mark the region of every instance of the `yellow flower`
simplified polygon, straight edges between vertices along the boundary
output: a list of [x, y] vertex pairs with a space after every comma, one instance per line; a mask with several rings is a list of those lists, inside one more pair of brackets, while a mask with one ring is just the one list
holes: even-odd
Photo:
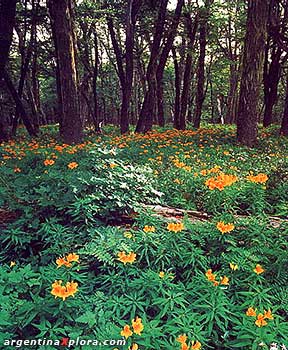
[[124, 336], [127, 340], [128, 337], [132, 336], [133, 332], [131, 330], [129, 325], [125, 325], [123, 329], [120, 334], [122, 335], [120, 336]]
[[78, 167], [78, 163], [76, 162], [71, 162], [66, 166], [70, 169], [73, 169]]
[[258, 263], [253, 271], [257, 274], [259, 275], [260, 274], [264, 272], [265, 271], [260, 264], [259, 265]]
[[168, 223], [167, 228], [168, 231], [171, 231], [176, 233], [177, 232], [181, 232], [184, 228], [184, 224], [182, 223]]
[[164, 278], [165, 274], [163, 271], [160, 271], [159, 273], [159, 277], [162, 278]]
[[262, 327], [268, 324], [267, 323], [265, 320], [265, 318], [263, 314], [259, 313], [257, 317], [257, 321], [256, 319], [255, 323], [258, 327]]
[[229, 265], [231, 270], [234, 271], [238, 270], [238, 265], [236, 264], [230, 263]]
[[140, 319], [137, 315], [136, 319], [133, 319], [132, 321], [132, 325], [134, 333], [138, 335], [141, 335], [142, 330], [143, 332], [144, 327], [142, 323], [141, 317]]
[[124, 237], [131, 239], [133, 237], [132, 233], [131, 233], [127, 231], [128, 232], [125, 232], [123, 233]]
[[139, 346], [138, 348], [138, 344], [134, 343], [127, 349], [130, 350], [138, 350]]
[[218, 222], [216, 226], [217, 228], [222, 234], [227, 233], [233, 231], [235, 227], [234, 224], [230, 223], [225, 224], [222, 220], [221, 222]]
[[194, 340], [192, 343], [191, 350], [194, 349], [192, 350], [197, 350], [201, 349], [201, 343], [198, 341], [194, 342]]
[[229, 278], [227, 276], [223, 276], [225, 277], [221, 278], [220, 284], [223, 285], [229, 285]]
[[113, 163], [110, 163], [109, 166], [112, 170], [114, 168], [117, 167], [117, 164]]
[[12, 267], [16, 265], [16, 262], [15, 261], [11, 261], [10, 263], [10, 267]]
[[256, 311], [253, 307], [249, 307], [246, 312], [246, 315], [250, 317], [256, 317]]
[[143, 231], [147, 233], [150, 232], [155, 232], [155, 227], [153, 226], [145, 225], [143, 229]]
[[128, 254], [127, 254], [123, 251], [118, 253], [118, 260], [123, 263], [126, 264], [126, 263], [130, 263], [132, 264], [136, 259], [136, 254], [132, 252], [131, 252]]

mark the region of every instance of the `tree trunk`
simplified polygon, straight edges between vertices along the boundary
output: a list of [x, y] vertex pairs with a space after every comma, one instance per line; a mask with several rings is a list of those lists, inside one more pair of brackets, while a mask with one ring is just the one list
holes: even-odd
[[157, 85], [156, 82], [157, 60], [159, 55], [161, 40], [162, 39], [165, 21], [167, 5], [168, 5], [168, 0], [161, 0], [159, 8], [158, 15], [156, 23], [150, 57], [147, 69], [146, 76], [146, 80], [148, 84], [148, 88], [144, 98], [144, 101], [141, 109], [140, 114], [136, 128], [135, 132], [145, 132], [150, 130], [153, 124], [153, 113], [155, 102], [155, 90]]
[[82, 135], [83, 127], [79, 110], [79, 102], [77, 80], [76, 59], [73, 29], [73, 22], [71, 14], [71, 0], [49, 0], [48, 5], [51, 18], [51, 23], [54, 30], [57, 50], [56, 51], [58, 59], [57, 61], [61, 94], [60, 102], [61, 99], [61, 110], [62, 120], [60, 132], [64, 142], [68, 144], [79, 143], [82, 141]]
[[288, 136], [288, 75], [287, 77], [286, 88], [286, 92], [285, 105], [282, 120], [280, 132], [281, 135]]
[[199, 38], [200, 52], [198, 61], [197, 78], [196, 103], [194, 115], [194, 127], [199, 129], [201, 120], [202, 108], [205, 96], [204, 90], [205, 76], [205, 58], [206, 54], [207, 34], [207, 23], [209, 14], [209, 10], [205, 7], [200, 15], [199, 24]]
[[250, 147], [254, 146], [257, 140], [257, 136], [258, 130], [257, 126], [258, 118], [258, 112], [259, 92], [262, 80], [262, 76], [267, 32], [268, 6], [268, 0], [249, 0], [248, 5], [248, 11], [244, 49], [242, 73], [240, 88], [240, 93], [238, 109], [237, 132], [237, 138], [242, 144]]
[[198, 16], [196, 16], [193, 27], [192, 24], [192, 20], [190, 14], [186, 14], [186, 23], [188, 38], [188, 51], [186, 57], [185, 67], [183, 81], [180, 110], [179, 121], [179, 130], [186, 130], [186, 119], [188, 104], [188, 100], [190, 92], [191, 83], [192, 63], [192, 54], [196, 37], [196, 34], [198, 26]]
[[15, 24], [16, 8], [16, 4], [17, 0], [1, 0], [0, 3], [0, 79], [2, 79], [4, 75], [5, 66], [9, 56], [9, 52], [12, 40], [14, 24]]
[[8, 73], [4, 70], [4, 79], [8, 89], [10, 91], [11, 95], [14, 100], [16, 107], [19, 111], [24, 124], [29, 134], [29, 135], [33, 137], [37, 135], [31, 123], [30, 122], [22, 103], [21, 99], [18, 94]]
[[174, 47], [173, 46], [172, 50], [174, 66], [175, 82], [175, 92], [174, 111], [174, 128], [179, 129], [180, 129], [180, 101], [181, 83], [180, 74], [176, 51]]
[[93, 92], [94, 110], [93, 119], [94, 123], [94, 127], [96, 132], [101, 132], [100, 127], [99, 122], [100, 124], [99, 116], [98, 103], [97, 84], [98, 74], [99, 56], [98, 43], [98, 39], [96, 29], [94, 32], [94, 41], [95, 59], [93, 75]]
[[231, 124], [235, 122], [236, 118], [237, 99], [237, 95], [238, 77], [237, 62], [233, 60], [233, 61], [230, 62], [230, 66], [229, 87], [229, 91], [227, 99], [227, 110], [225, 114], [225, 119], [224, 117], [225, 124]]
[[268, 62], [269, 54], [269, 47], [265, 59], [265, 64], [266, 68], [264, 70], [264, 101], [265, 105], [263, 123], [263, 127], [267, 127], [272, 124], [273, 116], [273, 107], [277, 101], [278, 95], [278, 85], [280, 80], [281, 74], [281, 65], [280, 61], [282, 52], [283, 51], [275, 46], [272, 50], [271, 56], [271, 60], [270, 67]]
[[165, 44], [162, 50], [157, 68], [156, 72], [157, 86], [156, 94], [157, 98], [157, 102], [158, 122], [159, 126], [164, 127], [165, 123], [164, 111], [163, 96], [164, 85], [163, 82], [163, 75], [166, 63], [173, 44], [176, 33], [180, 18], [183, 6], [184, 6], [184, 0], [178, 0], [177, 4], [173, 18], [172, 25]]

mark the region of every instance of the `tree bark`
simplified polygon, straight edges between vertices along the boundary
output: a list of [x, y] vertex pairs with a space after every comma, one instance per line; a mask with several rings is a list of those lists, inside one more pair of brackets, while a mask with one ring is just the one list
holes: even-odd
[[237, 132], [237, 138], [240, 143], [247, 146], [252, 147], [256, 144], [258, 131], [257, 124], [259, 115], [258, 112], [259, 92], [261, 84], [265, 51], [265, 46], [267, 34], [268, 6], [268, 0], [249, 0], [248, 5], [248, 11], [244, 49], [242, 73], [240, 88], [240, 93], [238, 109]]
[[172, 47], [172, 51], [173, 57], [174, 66], [175, 82], [174, 81], [175, 87], [175, 92], [174, 111], [174, 120], [173, 125], [174, 123], [174, 128], [179, 129], [180, 129], [180, 101], [181, 83], [180, 74], [176, 51], [174, 47]]
[[157, 60], [159, 54], [161, 42], [165, 21], [168, 0], [160, 0], [160, 4], [159, 8], [158, 15], [155, 27], [152, 47], [149, 61], [146, 73], [146, 79], [148, 86], [147, 91], [145, 95], [143, 104], [141, 109], [140, 114], [136, 128], [135, 132], [145, 132], [151, 130], [153, 123], [153, 113], [155, 102], [155, 92], [157, 84], [156, 82]]
[[62, 118], [60, 132], [64, 142], [68, 144], [78, 143], [82, 142], [82, 136], [83, 126], [79, 110], [78, 81], [77, 77], [75, 45], [73, 30], [73, 23], [71, 11], [71, 0], [49, 0], [48, 4], [51, 20], [52, 28], [54, 28], [54, 38], [56, 41], [57, 52], [58, 61], [57, 59], [60, 88], [61, 98], [59, 98]]
[[192, 67], [192, 54], [196, 37], [196, 34], [198, 26], [198, 14], [196, 17], [192, 26], [192, 20], [190, 14], [186, 14], [186, 23], [188, 38], [188, 51], [186, 57], [185, 67], [183, 80], [183, 84], [181, 98], [180, 112], [179, 119], [179, 130], [186, 130], [186, 118], [188, 105], [188, 101], [190, 92], [191, 85]]
[[177, 4], [173, 18], [170, 31], [167, 38], [166, 42], [162, 50], [156, 72], [157, 86], [156, 94], [157, 98], [158, 123], [160, 127], [164, 127], [165, 123], [164, 111], [163, 96], [163, 92], [164, 88], [163, 83], [163, 75], [166, 63], [173, 44], [182, 11], [184, 4], [184, 0], [178, 0]]
[[9, 56], [9, 52], [12, 41], [14, 24], [15, 24], [16, 6], [17, 0], [1, 0], [0, 3], [0, 79], [3, 79], [5, 67]]
[[286, 87], [286, 94], [284, 110], [282, 120], [280, 132], [280, 134], [287, 137], [288, 135], [288, 76], [287, 74]]
[[18, 94], [8, 73], [7, 73], [5, 69], [3, 74], [5, 82], [9, 91], [10, 91], [11, 95], [14, 100], [16, 107], [19, 111], [24, 124], [29, 134], [29, 135], [33, 137], [37, 135], [31, 123], [30, 122], [22, 103], [21, 99]]
[[194, 127], [199, 129], [201, 120], [202, 108], [205, 97], [204, 89], [205, 79], [205, 59], [206, 55], [207, 33], [207, 23], [209, 15], [209, 9], [206, 5], [202, 10], [200, 14], [199, 23], [199, 38], [200, 52], [198, 61], [197, 78], [196, 101], [194, 116]]

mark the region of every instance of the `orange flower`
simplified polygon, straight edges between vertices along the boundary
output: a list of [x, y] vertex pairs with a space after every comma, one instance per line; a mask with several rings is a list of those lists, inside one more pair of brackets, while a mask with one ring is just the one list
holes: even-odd
[[67, 255], [66, 258], [68, 262], [79, 262], [79, 255], [78, 255], [74, 253], [71, 253]]
[[197, 350], [201, 349], [201, 343], [198, 341], [195, 342], [194, 340], [192, 343], [191, 350]]
[[235, 227], [234, 224], [230, 223], [225, 224], [222, 220], [221, 222], [218, 222], [216, 226], [217, 228], [222, 234], [227, 233], [233, 231]]
[[125, 264], [127, 263], [131, 263], [132, 264], [136, 259], [136, 254], [132, 252], [130, 252], [130, 253], [126, 255], [127, 254], [123, 251], [118, 253], [118, 258], [119, 256], [118, 260]]
[[113, 163], [110, 163], [109, 165], [112, 170], [113, 168], [117, 167], [117, 164]]
[[270, 309], [267, 310], [269, 311], [265, 311], [264, 309], [264, 319], [268, 319], [273, 320], [274, 318], [272, 314]]
[[255, 183], [260, 183], [262, 184], [267, 182], [268, 180], [268, 176], [265, 174], [261, 173], [255, 176], [251, 175], [247, 177], [248, 180]]
[[187, 339], [187, 338], [186, 334], [181, 334], [183, 335], [179, 335], [176, 339], [177, 342], [182, 343], [180, 344], [186, 343]]
[[134, 333], [138, 335], [141, 335], [142, 330], [143, 332], [144, 327], [142, 323], [141, 317], [140, 319], [137, 315], [136, 319], [133, 319], [132, 321], [132, 325]]
[[246, 312], [246, 315], [250, 317], [256, 317], [256, 311], [253, 307], [249, 307]]
[[57, 268], [58, 268], [62, 266], [71, 267], [71, 265], [68, 261], [67, 262], [65, 258], [60, 258], [56, 259], [56, 264], [58, 265]]
[[71, 162], [66, 166], [70, 169], [73, 169], [78, 167], [78, 163], [76, 162]]
[[229, 278], [227, 276], [223, 276], [225, 277], [221, 278], [220, 284], [223, 285], [229, 285]]
[[155, 232], [155, 227], [153, 226], [145, 225], [143, 229], [143, 231], [147, 233], [150, 232]]
[[265, 320], [265, 318], [263, 314], [259, 313], [257, 317], [257, 321], [256, 319], [255, 323], [258, 327], [262, 327], [268, 324], [267, 323]]
[[139, 346], [138, 348], [138, 344], [134, 343], [130, 346], [132, 347], [129, 347], [129, 350], [138, 350]]
[[258, 263], [253, 271], [257, 274], [259, 275], [260, 274], [264, 272], [265, 271], [260, 264], [259, 265]]
[[125, 325], [123, 329], [120, 334], [122, 335], [120, 336], [124, 336], [127, 340], [128, 337], [132, 336], [133, 332], [131, 330], [129, 325]]
[[205, 181], [205, 185], [211, 190], [217, 189], [221, 191], [227, 186], [231, 186], [232, 184], [238, 180], [238, 178], [237, 177], [233, 175], [229, 175], [222, 173], [220, 173], [217, 177], [213, 177], [208, 179]]
[[189, 350], [189, 346], [185, 343], [181, 343], [181, 347], [180, 350]]
[[212, 269], [208, 269], [206, 273], [205, 274], [208, 280], [212, 282], [216, 282], [215, 279], [216, 279], [216, 275], [212, 273]]
[[171, 231], [176, 233], [177, 232], [181, 232], [184, 228], [184, 224], [182, 223], [168, 223], [167, 228], [168, 231]]
[[68, 282], [67, 281], [66, 286], [62, 285], [62, 281], [61, 280], [59, 281], [55, 281], [52, 285], [52, 289], [51, 294], [55, 296], [55, 298], [59, 297], [63, 299], [64, 302], [66, 298], [70, 296], [73, 296], [74, 298], [74, 295], [77, 291], [78, 283], [71, 281], [73, 282]]
[[15, 167], [14, 169], [14, 173], [20, 173], [21, 171], [22, 170], [18, 167]]
[[47, 160], [43, 160], [45, 161], [43, 162], [45, 166], [51, 166], [56, 162], [54, 160], [50, 159], [45, 159]]

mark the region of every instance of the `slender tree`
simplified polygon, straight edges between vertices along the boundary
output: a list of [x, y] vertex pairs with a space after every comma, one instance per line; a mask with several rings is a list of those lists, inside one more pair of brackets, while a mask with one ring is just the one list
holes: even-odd
[[244, 44], [244, 50], [243, 61], [238, 110], [237, 131], [237, 139], [243, 144], [251, 147], [256, 144], [257, 136], [257, 123], [259, 119], [258, 107], [260, 87], [261, 87], [263, 67], [265, 52], [265, 46], [267, 34], [268, 6], [268, 0], [248, 0], [248, 10], [245, 41]]
[[203, 104], [205, 97], [205, 91], [204, 87], [205, 83], [205, 63], [207, 40], [207, 32], [208, 22], [210, 14], [210, 8], [214, 1], [215, 0], [206, 0], [204, 7], [200, 9], [199, 14], [199, 40], [200, 52], [198, 61], [197, 76], [197, 83], [196, 96], [194, 116], [194, 127], [199, 129], [200, 125]]
[[78, 84], [76, 64], [75, 41], [75, 36], [73, 32], [73, 22], [71, 6], [71, 0], [49, 0], [48, 4], [54, 36], [57, 59], [57, 74], [59, 74], [59, 85], [58, 94], [62, 95], [58, 99], [60, 102], [61, 117], [60, 132], [64, 142], [69, 144], [82, 142], [82, 122], [79, 111]]

